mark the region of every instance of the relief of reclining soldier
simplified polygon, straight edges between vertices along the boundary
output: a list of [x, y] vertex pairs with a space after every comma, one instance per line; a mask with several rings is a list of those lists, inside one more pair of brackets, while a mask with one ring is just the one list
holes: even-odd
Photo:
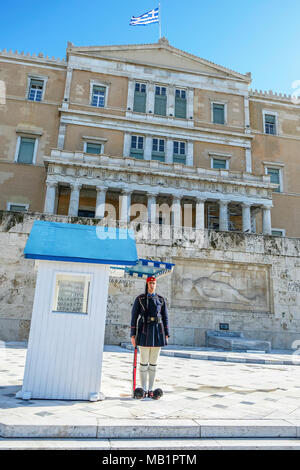
[[189, 275], [185, 275], [183, 281], [183, 288], [184, 292], [188, 293], [194, 288], [198, 292], [199, 296], [208, 301], [213, 301], [220, 300], [224, 302], [235, 302], [248, 304], [253, 301], [255, 301], [261, 296], [255, 295], [249, 297], [244, 295], [236, 289], [229, 284], [222, 281], [214, 280], [213, 277], [220, 274], [231, 277], [229, 273], [217, 271], [212, 273], [209, 277], [200, 277], [193, 280]]
[[191, 261], [189, 266], [178, 263], [176, 269], [174, 283], [177, 287], [174, 291], [173, 306], [183, 307], [189, 305], [190, 307], [203, 308], [224, 308], [250, 311], [267, 312], [271, 310], [270, 301], [271, 303], [269, 273], [269, 267], [261, 265], [247, 265], [243, 263], [218, 263], [213, 261], [199, 262]]

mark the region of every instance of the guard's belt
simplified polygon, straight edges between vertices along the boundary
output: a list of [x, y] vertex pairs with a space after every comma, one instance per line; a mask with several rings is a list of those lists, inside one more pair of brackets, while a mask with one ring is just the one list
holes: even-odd
[[[154, 322], [160, 323], [162, 322], [161, 317], [157, 317], [159, 316], [155, 317], [146, 317], [146, 321], [147, 323]], [[143, 321], [145, 321], [144, 318], [143, 316]]]

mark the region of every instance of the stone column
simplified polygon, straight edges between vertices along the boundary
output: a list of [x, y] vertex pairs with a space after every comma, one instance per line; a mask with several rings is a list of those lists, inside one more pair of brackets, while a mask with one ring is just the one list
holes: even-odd
[[262, 206], [263, 214], [263, 221], [262, 219], [263, 225], [263, 234], [270, 235], [271, 235], [271, 207], [269, 206]]
[[70, 92], [71, 88], [72, 75], [73, 71], [72, 67], [68, 67], [67, 70], [65, 85], [64, 98], [62, 105], [63, 110], [64, 109], [68, 109], [69, 107]]
[[228, 209], [228, 205], [229, 201], [224, 201], [220, 200], [219, 203], [219, 230], [222, 231], [228, 231], [229, 229], [229, 224]]
[[244, 96], [244, 109], [245, 123], [246, 131], [250, 132], [250, 121], [249, 104], [249, 100], [248, 96]]
[[251, 233], [251, 213], [250, 204], [246, 203], [242, 203], [242, 214], [243, 228], [243, 232], [246, 232]]
[[48, 214], [54, 214], [55, 212], [55, 205], [57, 188], [58, 184], [55, 182], [46, 182], [47, 188], [46, 192], [44, 208], [44, 212]]
[[251, 148], [246, 148], [245, 151], [245, 158], [246, 166], [245, 164], [246, 170], [246, 172], [252, 173], [252, 161]]
[[253, 211], [251, 214], [251, 231], [252, 233], [256, 233], [256, 213]]
[[131, 135], [128, 133], [124, 133], [124, 142], [123, 153], [124, 157], [129, 157], [130, 153], [131, 141]]
[[202, 231], [205, 227], [205, 199], [199, 198], [197, 198], [196, 201], [196, 223], [195, 228], [198, 229], [202, 229]]
[[151, 193], [147, 193], [148, 199], [147, 210], [148, 208], [148, 223], [155, 224], [156, 222], [156, 218], [157, 214], [156, 213], [156, 202], [157, 194]]
[[134, 100], [135, 86], [135, 80], [129, 79], [128, 84], [128, 88], [127, 107], [127, 111], [133, 111]]
[[104, 216], [105, 210], [106, 192], [108, 188], [104, 186], [98, 186], [96, 187], [97, 195], [96, 203], [95, 218], [97, 218], [102, 219]]
[[72, 184], [70, 184], [71, 191], [70, 198], [68, 214], [69, 216], [73, 216], [77, 217], [78, 216], [79, 202], [81, 185], [76, 183]]
[[148, 86], [147, 87], [146, 107], [146, 113], [154, 113], [154, 101], [155, 97], [154, 90], [154, 82], [149, 82]]
[[188, 141], [187, 144], [187, 150], [186, 161], [186, 165], [191, 166], [193, 166], [193, 159], [194, 143], [192, 141]]
[[166, 146], [166, 155], [165, 162], [168, 163], [172, 163], [173, 161], [173, 140], [169, 139], [167, 139]]
[[147, 160], [151, 160], [152, 154], [152, 136], [146, 136], [145, 139], [144, 155], [144, 159]]
[[167, 89], [167, 116], [170, 117], [170, 114], [172, 118], [173, 117], [175, 116], [175, 88], [173, 85], [169, 85]]
[[174, 195], [173, 198], [172, 206], [173, 218], [173, 226], [176, 227], [182, 227], [182, 220], [181, 201], [181, 197], [177, 196]]
[[130, 219], [130, 215], [131, 197], [132, 192], [131, 190], [123, 189], [121, 193], [120, 203], [121, 207], [120, 216], [120, 222], [128, 223]]
[[194, 89], [192, 88], [188, 88], [187, 93], [187, 113], [186, 117], [190, 120], [192, 117], [193, 119], [194, 111], [194, 93]]
[[65, 137], [66, 131], [66, 124], [61, 122], [59, 127], [58, 138], [57, 147], [59, 150], [63, 150], [64, 148]]

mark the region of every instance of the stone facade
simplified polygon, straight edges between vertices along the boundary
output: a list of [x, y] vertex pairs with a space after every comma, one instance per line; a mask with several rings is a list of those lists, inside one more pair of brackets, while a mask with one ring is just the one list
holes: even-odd
[[[192, 227], [242, 231], [270, 234], [273, 230], [294, 238], [300, 235], [299, 168], [296, 157], [299, 152], [300, 127], [299, 123], [300, 105], [293, 97], [249, 89], [251, 73], [242, 74], [175, 48], [163, 37], [158, 43], [136, 45], [77, 47], [68, 42], [66, 60], [2, 50], [0, 54], [0, 84], [6, 92], [0, 103], [0, 209], [5, 210], [11, 207], [20, 207], [27, 210], [65, 215], [94, 214], [101, 218], [105, 214], [107, 202], [115, 207], [118, 219], [132, 199], [144, 197], [148, 213], [154, 217], [153, 204], [166, 195], [170, 206], [176, 189], [179, 198], [175, 205], [179, 208], [185, 203], [193, 203]], [[218, 189], [206, 191], [182, 181], [185, 188], [168, 185], [176, 173], [186, 175], [191, 168], [195, 175], [204, 173], [208, 182], [218, 180]], [[156, 180], [158, 171], [170, 176], [164, 185], [151, 183], [151, 191], [140, 191], [141, 187], [130, 173], [135, 166], [140, 175], [142, 165], [149, 162], [146, 172]], [[19, 158], [20, 141], [27, 138], [35, 142], [34, 157], [30, 165]], [[143, 162], [137, 158], [131, 158], [132, 135], [143, 139]], [[135, 109], [136, 84], [145, 84], [145, 108], [142, 112]], [[165, 116], [155, 110], [157, 88], [165, 90], [166, 101]], [[177, 92], [185, 95], [186, 113], [184, 118], [176, 115]], [[123, 159], [119, 187], [114, 180], [111, 186], [108, 171], [115, 170], [117, 162]], [[164, 141], [163, 155], [153, 156], [153, 139]], [[235, 179], [238, 197], [228, 198], [228, 179]], [[86, 150], [89, 143], [101, 145], [101, 152], [94, 156]], [[214, 120], [214, 105], [222, 106], [224, 121]], [[280, 191], [273, 192], [278, 187], [271, 184], [268, 174], [271, 170], [280, 181]], [[184, 144], [184, 159], [174, 153], [174, 142]], [[261, 182], [265, 184], [267, 195], [257, 200], [258, 192], [262, 197]], [[215, 160], [224, 167], [211, 172]], [[94, 86], [98, 91], [97, 106], [93, 101]], [[175, 222], [184, 224], [178, 209]], [[124, 189], [132, 191], [125, 201]], [[252, 178], [252, 187], [243, 184]], [[274, 124], [268, 124], [267, 117], [274, 119]], [[134, 184], [127, 185], [131, 177]], [[101, 168], [104, 179], [99, 176]]]
[[[174, 262], [176, 266], [173, 275], [162, 278], [158, 283], [158, 292], [166, 296], [169, 308], [172, 344], [205, 346], [205, 330], [219, 329], [219, 323], [228, 323], [231, 331], [243, 331], [247, 338], [271, 341], [273, 348], [292, 348], [293, 342], [300, 339], [300, 240], [262, 235], [202, 230], [191, 228], [169, 227], [168, 237], [161, 232], [166, 229], [159, 225], [143, 223], [130, 223], [135, 232], [139, 257]], [[74, 223], [97, 224], [97, 219], [77, 218], [39, 214], [12, 214], [8, 212], [0, 212], [0, 254], [1, 264], [0, 279], [1, 283], [0, 324], [1, 340], [27, 340], [29, 330], [35, 283], [34, 261], [24, 259], [23, 250], [34, 219]], [[111, 272], [105, 342], [109, 344], [118, 344], [129, 339], [129, 327], [131, 306], [135, 297], [144, 290], [144, 281], [116, 276]]]

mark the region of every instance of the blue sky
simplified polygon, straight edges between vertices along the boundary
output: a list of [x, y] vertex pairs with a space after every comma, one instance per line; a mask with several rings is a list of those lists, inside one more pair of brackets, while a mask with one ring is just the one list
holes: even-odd
[[[300, 0], [184, 0], [161, 0], [162, 20], [162, 32], [173, 46], [242, 73], [251, 71], [253, 80], [251, 87], [285, 93], [293, 93], [292, 83], [300, 78]], [[1, 4], [0, 48], [35, 53], [42, 52], [46, 55], [63, 58], [68, 40], [78, 46], [151, 43], [158, 41], [158, 25], [138, 26], [128, 26], [131, 15], [137, 16], [159, 5], [157, 0], [84, 0], [45, 0], [41, 2], [30, 0], [15, 0]]]

